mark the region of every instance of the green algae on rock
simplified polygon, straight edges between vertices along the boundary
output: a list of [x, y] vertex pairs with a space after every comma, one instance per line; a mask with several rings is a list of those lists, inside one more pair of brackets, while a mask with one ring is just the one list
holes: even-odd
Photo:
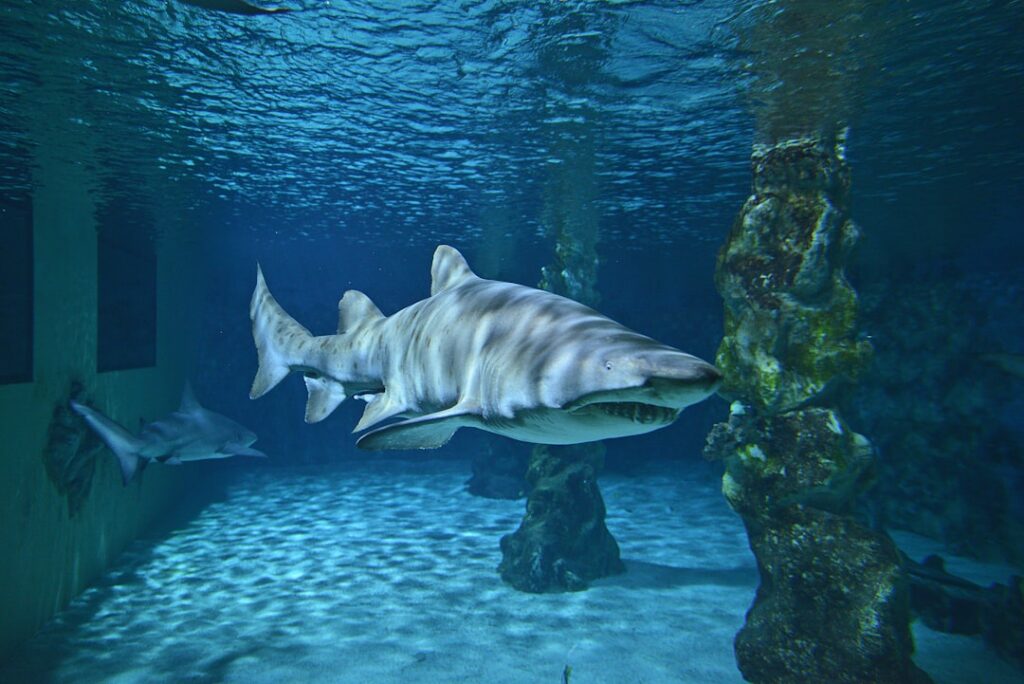
[[843, 152], [843, 135], [833, 139], [806, 137], [753, 149], [753, 193], [743, 206], [717, 261], [716, 283], [725, 305], [725, 334], [715, 361], [726, 377], [720, 393], [735, 400], [729, 421], [713, 427], [704, 455], [724, 462], [723, 492], [733, 509], [742, 517], [761, 577], [756, 597], [735, 643], [736, 662], [748, 682], [926, 682], [929, 678], [913, 665], [907, 592], [898, 551], [886, 534], [863, 527], [852, 514], [858, 496], [872, 481], [875, 451], [867, 439], [851, 430], [831, 405], [831, 390], [857, 378], [872, 356], [871, 344], [857, 335], [858, 298], [844, 276], [844, 265], [859, 232], [848, 216], [849, 174]]
[[771, 146], [756, 145], [752, 157], [754, 176], [753, 192], [744, 205], [717, 260], [716, 283], [725, 303], [725, 334], [715, 361], [726, 377], [720, 392], [728, 398], [742, 398], [760, 411], [776, 413], [796, 408], [823, 396], [834, 384], [857, 376], [871, 359], [871, 344], [856, 335], [857, 296], [845, 278], [843, 264], [858, 236], [858, 230], [845, 211], [850, 181], [843, 154], [843, 138], [831, 146], [812, 136]]

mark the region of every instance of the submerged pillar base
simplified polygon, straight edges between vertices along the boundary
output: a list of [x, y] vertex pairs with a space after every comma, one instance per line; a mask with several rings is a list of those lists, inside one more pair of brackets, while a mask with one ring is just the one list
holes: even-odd
[[871, 478], [873, 459], [869, 441], [849, 429], [833, 410], [817, 408], [789, 412], [780, 416], [762, 417], [735, 411], [728, 422], [716, 426], [709, 438], [704, 455], [727, 463], [722, 492], [744, 522], [761, 578], [756, 597], [735, 643], [737, 663], [746, 680], [754, 682], [836, 682], [917, 683], [931, 680], [911, 662], [913, 644], [909, 629], [909, 596], [898, 549], [886, 534], [863, 527], [850, 513], [857, 495]]
[[526, 479], [533, 488], [528, 498], [526, 515], [517, 531], [501, 539], [503, 559], [498, 569], [503, 580], [519, 590], [534, 593], [586, 590], [590, 581], [625, 571], [617, 544], [604, 524], [605, 507], [595, 478], [603, 466], [603, 445], [583, 444], [563, 447], [539, 446], [534, 449]]

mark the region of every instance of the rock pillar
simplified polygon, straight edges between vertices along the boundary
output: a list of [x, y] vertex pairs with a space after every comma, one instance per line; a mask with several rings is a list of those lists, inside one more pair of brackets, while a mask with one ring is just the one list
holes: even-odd
[[857, 376], [870, 359], [871, 347], [856, 334], [857, 297], [844, 276], [843, 265], [858, 233], [848, 214], [849, 174], [841, 135], [830, 139], [814, 136], [754, 147], [753, 188], [719, 256], [715, 280], [725, 304], [725, 333], [716, 361], [726, 377], [721, 393], [734, 401], [729, 422], [714, 426], [705, 453], [710, 458], [724, 460], [723, 492], [732, 507], [742, 516], [760, 573], [760, 586], [734, 645], [739, 669], [752, 682], [895, 682], [928, 681], [912, 663], [908, 597], [897, 549], [887, 536], [864, 527], [851, 514], [857, 494], [870, 482], [874, 452], [868, 440], [852, 431], [829, 405], [832, 393]]
[[[585, 590], [589, 581], [624, 571], [617, 544], [604, 524], [605, 508], [596, 479], [604, 464], [604, 447], [599, 442], [567, 446], [536, 446], [531, 455], [526, 479], [531, 488], [527, 501], [526, 515], [518, 530], [501, 541], [503, 559], [499, 567], [502, 578], [517, 589], [531, 593]], [[543, 268], [540, 287], [595, 307], [598, 302], [597, 286], [599, 222], [593, 204], [596, 188], [594, 148], [584, 125], [579, 131], [562, 132], [564, 139], [558, 148], [566, 163], [551, 173], [545, 195], [544, 226], [555, 242], [555, 259], [551, 265]]]
[[604, 447], [600, 443], [554, 447], [542, 445], [534, 448], [526, 478], [532, 489], [527, 501], [526, 515], [518, 530], [500, 540], [503, 558], [499, 568], [502, 578], [517, 589], [536, 593], [584, 590], [592, 580], [624, 571], [617, 544], [604, 524], [605, 509], [596, 478], [603, 464]]

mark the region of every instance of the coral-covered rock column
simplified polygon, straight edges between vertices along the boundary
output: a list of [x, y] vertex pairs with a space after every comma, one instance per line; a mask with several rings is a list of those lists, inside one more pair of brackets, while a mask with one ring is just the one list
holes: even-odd
[[908, 599], [897, 549], [886, 536], [860, 525], [851, 515], [856, 496], [870, 480], [873, 458], [869, 441], [851, 430], [830, 406], [829, 396], [862, 371], [871, 356], [870, 344], [856, 336], [857, 296], [843, 275], [844, 262], [858, 234], [848, 215], [849, 175], [841, 138], [806, 137], [753, 149], [753, 189], [719, 255], [715, 280], [725, 303], [725, 336], [717, 354], [717, 365], [726, 374], [722, 393], [734, 402], [729, 422], [714, 426], [705, 454], [726, 463], [722, 489], [731, 506], [742, 516], [760, 573], [760, 586], [735, 645], [738, 666], [746, 679], [756, 682], [896, 682], [923, 681], [911, 660]]

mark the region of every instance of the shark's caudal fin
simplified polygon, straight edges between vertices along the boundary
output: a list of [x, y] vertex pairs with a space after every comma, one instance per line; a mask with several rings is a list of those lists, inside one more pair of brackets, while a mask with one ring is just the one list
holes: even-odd
[[292, 369], [292, 365], [301, 365], [301, 355], [298, 350], [302, 343], [312, 337], [311, 333], [285, 312], [270, 293], [261, 270], [258, 266], [257, 273], [257, 281], [250, 305], [250, 313], [253, 335], [258, 354], [259, 367], [250, 392], [250, 398], [255, 399], [263, 395], [279, 383]]
[[71, 407], [82, 416], [97, 434], [108, 446], [118, 459], [124, 485], [128, 484], [139, 468], [141, 459], [138, 455], [142, 442], [117, 423], [95, 410], [89, 407], [72, 400]]

